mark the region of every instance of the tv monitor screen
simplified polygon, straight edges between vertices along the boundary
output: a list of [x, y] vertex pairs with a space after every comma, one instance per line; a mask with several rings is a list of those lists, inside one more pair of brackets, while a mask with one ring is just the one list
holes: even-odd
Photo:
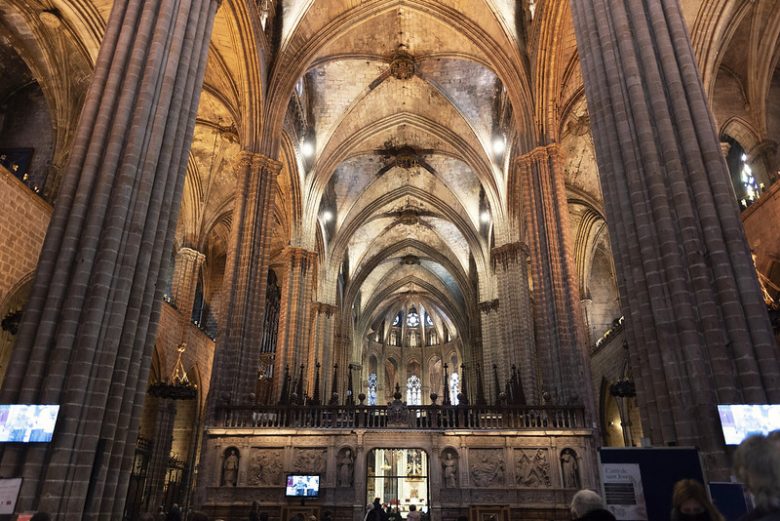
[[738, 445], [746, 438], [753, 434], [767, 434], [772, 431], [780, 429], [780, 405], [741, 405], [719, 405], [718, 409], [725, 441], [727, 445]]
[[286, 489], [285, 495], [288, 497], [318, 497], [319, 493], [320, 479], [319, 475], [291, 474], [287, 476]]
[[0, 442], [15, 442], [19, 443], [42, 442], [50, 442], [53, 435], [60, 405], [35, 405], [5, 404], [0, 406]]

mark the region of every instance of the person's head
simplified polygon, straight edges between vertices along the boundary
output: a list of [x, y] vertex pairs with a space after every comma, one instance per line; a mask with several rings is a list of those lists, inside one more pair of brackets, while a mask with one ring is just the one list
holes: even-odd
[[744, 440], [737, 449], [734, 455], [734, 467], [737, 478], [744, 484], [752, 495], [757, 509], [771, 510], [780, 508], [780, 431], [774, 431], [767, 436], [761, 435], [753, 435]]
[[31, 521], [51, 521], [51, 516], [49, 513], [45, 512], [37, 512], [31, 517]]
[[677, 482], [674, 486], [672, 501], [673, 508], [681, 521], [705, 520], [716, 521], [722, 521], [722, 517], [707, 496], [705, 488], [699, 481], [691, 479], [686, 479]]
[[593, 511], [604, 509], [604, 503], [601, 497], [596, 492], [586, 489], [584, 489], [577, 492], [574, 496], [571, 503], [570, 510], [573, 518], [578, 519]]
[[409, 508], [410, 508], [410, 512], [412, 512], [416, 511], [416, 505], [412, 504]]
[[376, 497], [373, 502], [374, 508], [381, 508], [381, 501], [379, 497]]

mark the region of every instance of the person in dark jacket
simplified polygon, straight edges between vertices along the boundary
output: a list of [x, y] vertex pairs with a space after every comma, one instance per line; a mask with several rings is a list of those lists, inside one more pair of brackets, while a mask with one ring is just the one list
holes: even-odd
[[673, 491], [671, 521], [725, 521], [723, 517], [717, 509], [709, 499], [703, 485], [698, 481], [691, 479], [685, 479], [675, 483]]
[[166, 517], [166, 521], [182, 521], [182, 515], [180, 510], [177, 504], [173, 504], [171, 508], [168, 512]]
[[577, 492], [574, 496], [572, 500], [570, 509], [572, 517], [575, 521], [616, 521], [615, 517], [610, 511], [606, 510], [603, 500], [597, 493], [591, 490], [584, 489]]
[[747, 488], [753, 499], [755, 510], [742, 517], [740, 521], [780, 521], [780, 431], [776, 430], [767, 435], [754, 435], [747, 438], [741, 443], [733, 456], [735, 475]]

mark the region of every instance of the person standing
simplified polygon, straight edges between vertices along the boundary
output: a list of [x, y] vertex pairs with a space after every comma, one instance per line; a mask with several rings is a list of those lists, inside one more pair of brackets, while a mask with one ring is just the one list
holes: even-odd
[[725, 521], [723, 517], [707, 496], [704, 486], [698, 481], [692, 479], [680, 480], [674, 485], [672, 502], [673, 506], [671, 517], [671, 521]]
[[574, 496], [572, 500], [570, 509], [572, 517], [575, 521], [616, 521], [615, 517], [610, 511], [606, 510], [603, 500], [595, 491], [584, 489], [577, 492]]
[[752, 496], [756, 509], [742, 517], [739, 521], [780, 521], [780, 431], [776, 430], [767, 435], [754, 435], [747, 438], [740, 444], [734, 455], [734, 467], [737, 478], [745, 485]]
[[410, 510], [410, 511], [407, 516], [407, 521], [420, 521], [421, 517], [421, 516], [420, 512], [416, 510], [416, 505], [413, 504], [409, 506]]

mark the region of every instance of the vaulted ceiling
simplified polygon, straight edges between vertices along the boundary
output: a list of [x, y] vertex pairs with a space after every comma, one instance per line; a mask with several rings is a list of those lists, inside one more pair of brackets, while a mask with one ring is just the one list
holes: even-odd
[[[340, 1], [316, 2], [284, 1], [284, 27], [280, 57], [271, 86], [283, 83], [290, 64], [308, 61], [295, 82], [285, 128], [295, 138], [304, 204], [304, 221], [297, 236], [290, 239], [312, 248], [320, 237], [322, 276], [318, 300], [335, 302], [337, 277], [342, 274], [345, 309], [357, 304], [361, 308], [360, 327], [375, 328], [410, 296], [441, 312], [455, 324], [456, 334], [468, 334], [468, 318], [480, 297], [491, 292], [489, 262], [491, 242], [504, 239], [507, 223], [507, 160], [520, 116], [512, 108], [523, 110], [523, 93], [529, 80], [517, 34], [516, 3], [510, 0], [446, 2], [416, 1], [352, 2]], [[506, 73], [514, 73], [508, 88]], [[330, 35], [320, 42], [318, 32]]]

